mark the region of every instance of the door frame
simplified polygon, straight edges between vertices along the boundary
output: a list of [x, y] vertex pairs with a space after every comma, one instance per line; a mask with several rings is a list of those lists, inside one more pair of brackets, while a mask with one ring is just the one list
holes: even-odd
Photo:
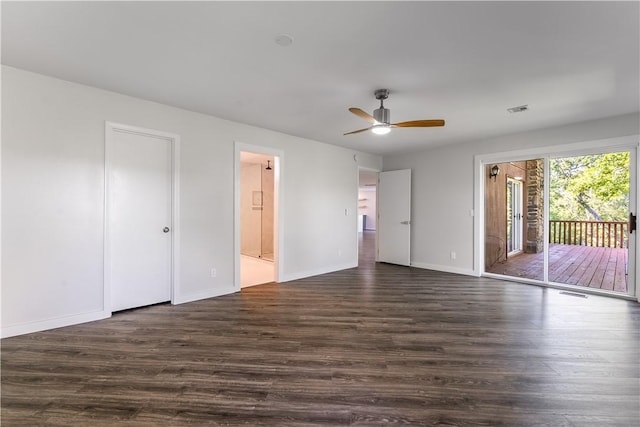
[[106, 121], [105, 130], [104, 207], [104, 226], [103, 271], [104, 288], [103, 301], [103, 310], [108, 314], [112, 314], [111, 303], [111, 285], [110, 268], [111, 260], [109, 220], [110, 194], [109, 177], [113, 162], [113, 152], [114, 136], [116, 132], [121, 132], [162, 139], [170, 142], [171, 146], [172, 167], [171, 192], [171, 222], [170, 226], [172, 231], [171, 240], [171, 303], [176, 305], [180, 290], [180, 213], [179, 209], [180, 201], [180, 136], [172, 133], [129, 125]]
[[[539, 285], [547, 287], [576, 291], [576, 286], [557, 284], [548, 280], [548, 242], [549, 238], [548, 221], [545, 219], [544, 244], [544, 267], [545, 275], [543, 281], [490, 274], [484, 271], [484, 229], [485, 225], [484, 210], [484, 202], [485, 194], [484, 189], [486, 176], [484, 167], [489, 164], [519, 160], [544, 159], [544, 217], [548, 220], [549, 212], [549, 189], [547, 184], [549, 180], [549, 157], [572, 156], [618, 151], [631, 151], [629, 210], [637, 214], [639, 205], [637, 195], [639, 189], [640, 165], [638, 161], [640, 144], [637, 135], [580, 142], [553, 146], [478, 155], [474, 155], [474, 275], [479, 277], [483, 276]], [[579, 288], [581, 293], [590, 293], [640, 301], [640, 286], [636, 282], [636, 278], [640, 277], [640, 255], [637, 249], [639, 239], [637, 230], [629, 237], [629, 260], [635, 260], [635, 267], [628, 272], [629, 295], [625, 295], [588, 288]]]
[[236, 292], [241, 290], [241, 283], [240, 278], [241, 268], [241, 239], [240, 232], [241, 228], [240, 219], [240, 193], [241, 189], [240, 176], [241, 161], [240, 156], [240, 152], [251, 152], [261, 154], [269, 155], [274, 157], [274, 204], [276, 220], [274, 226], [274, 277], [274, 282], [279, 283], [282, 276], [284, 261], [284, 250], [285, 246], [284, 237], [284, 223], [283, 219], [284, 215], [284, 151], [266, 146], [255, 145], [234, 141], [234, 289]]

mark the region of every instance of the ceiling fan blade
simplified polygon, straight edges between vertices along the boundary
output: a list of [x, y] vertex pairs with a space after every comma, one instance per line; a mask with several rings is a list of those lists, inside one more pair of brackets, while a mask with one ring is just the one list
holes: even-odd
[[373, 116], [372, 116], [361, 109], [353, 107], [352, 107], [348, 109], [350, 110], [349, 111], [358, 116], [364, 119], [370, 123], [372, 124], [376, 124], [377, 123]]
[[343, 135], [347, 135], [354, 134], [367, 131], [371, 129], [371, 127], [366, 128], [362, 129], [361, 129], [354, 131], [343, 134]]
[[445, 120], [436, 119], [434, 120], [418, 120], [401, 122], [389, 125], [392, 127], [437, 127], [445, 125]]

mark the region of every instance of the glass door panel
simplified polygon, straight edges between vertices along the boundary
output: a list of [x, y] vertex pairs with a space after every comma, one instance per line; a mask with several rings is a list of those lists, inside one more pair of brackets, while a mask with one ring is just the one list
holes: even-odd
[[631, 151], [615, 152], [550, 159], [549, 236], [549, 281], [559, 283], [623, 293], [629, 293], [629, 255], [630, 239], [628, 223], [630, 200]]
[[533, 159], [485, 165], [485, 271], [491, 273], [544, 281], [544, 196], [543, 192], [544, 170], [544, 159]]

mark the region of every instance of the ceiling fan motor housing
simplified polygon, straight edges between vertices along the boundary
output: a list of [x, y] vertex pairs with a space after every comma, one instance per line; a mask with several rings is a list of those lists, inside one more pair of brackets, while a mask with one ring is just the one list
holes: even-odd
[[380, 123], [389, 124], [390, 122], [390, 110], [382, 107], [375, 110], [373, 116], [376, 121]]
[[374, 92], [376, 99], [380, 101], [380, 108], [374, 110], [373, 118], [379, 123], [388, 124], [390, 123], [390, 110], [385, 108], [383, 104], [384, 100], [388, 98], [389, 93], [389, 89], [379, 89]]

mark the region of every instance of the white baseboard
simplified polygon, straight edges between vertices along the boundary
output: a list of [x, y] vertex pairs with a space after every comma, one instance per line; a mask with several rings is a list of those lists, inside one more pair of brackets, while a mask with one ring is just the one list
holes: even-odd
[[105, 319], [111, 317], [111, 312], [101, 311], [86, 313], [45, 320], [26, 323], [17, 325], [2, 327], [1, 333], [1, 337], [5, 338], [53, 329]]
[[[0, 332], [0, 337], [5, 338], [37, 332], [84, 323], [105, 319], [111, 317], [111, 312], [107, 311], [99, 311], [97, 312], [86, 313], [45, 320], [26, 323], [17, 325], [3, 326]], [[226, 289], [217, 289], [181, 296], [174, 300], [172, 304], [180, 304], [225, 295], [240, 291], [232, 286]]]
[[305, 278], [329, 273], [333, 272], [347, 269], [354, 268], [358, 266], [357, 262], [355, 263], [349, 263], [341, 264], [319, 269], [315, 270], [311, 270], [283, 275], [280, 278], [280, 282], [286, 282]]
[[210, 298], [226, 295], [241, 291], [234, 286], [230, 286], [222, 289], [218, 288], [190, 294], [179, 296], [174, 298], [172, 304], [177, 305]]
[[448, 266], [438, 265], [427, 263], [415, 262], [411, 262], [411, 266], [418, 268], [438, 271], [457, 274], [465, 275], [469, 276], [480, 277], [474, 270]]

